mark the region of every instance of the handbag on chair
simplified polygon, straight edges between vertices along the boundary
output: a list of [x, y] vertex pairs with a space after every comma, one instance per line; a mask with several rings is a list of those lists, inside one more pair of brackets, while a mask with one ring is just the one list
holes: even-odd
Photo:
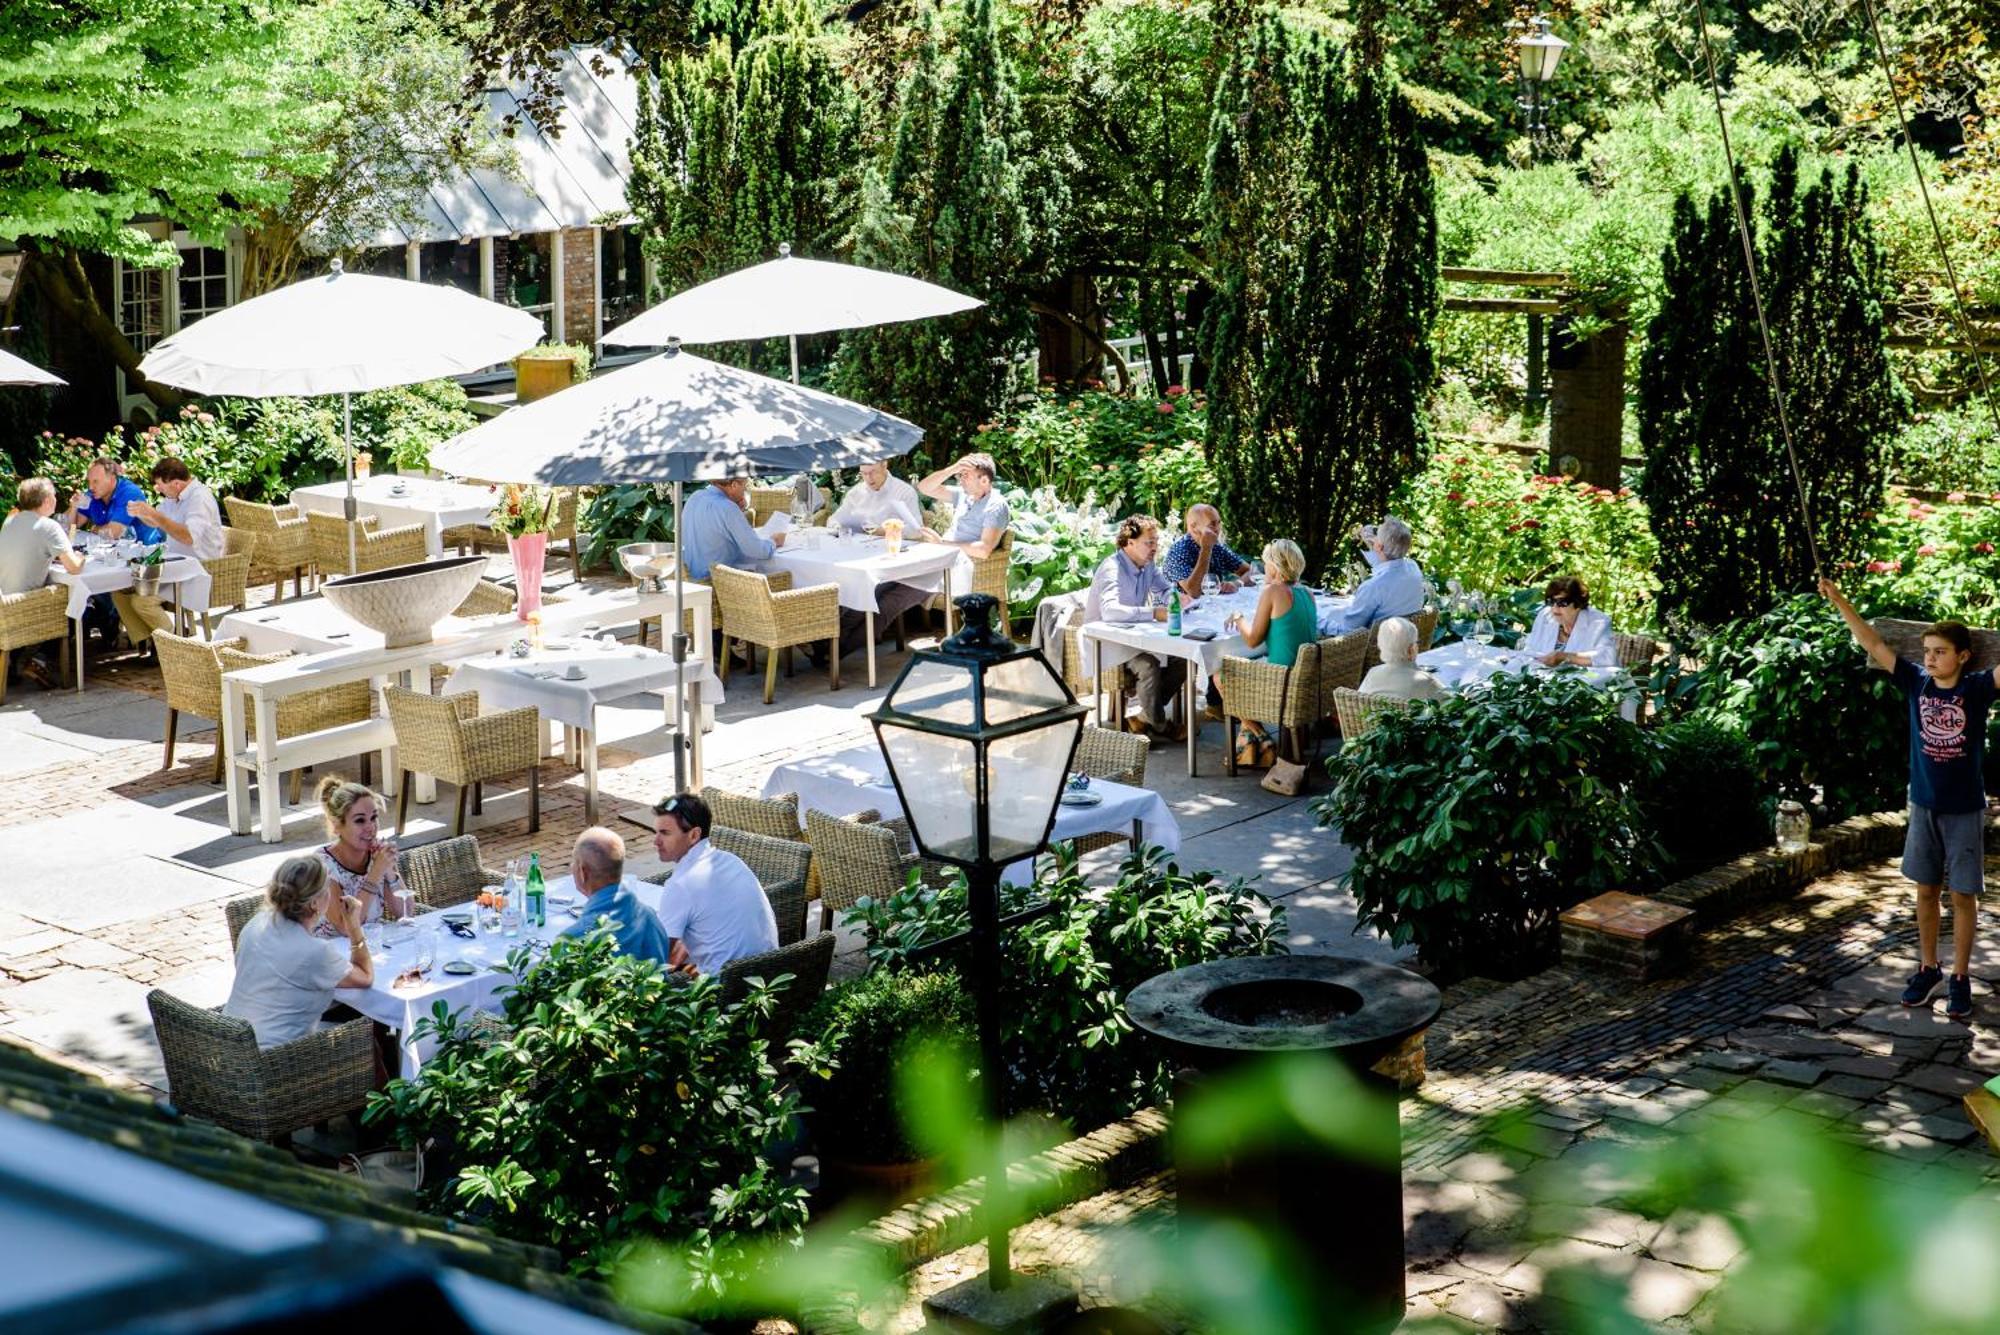
[[[1260, 788], [1281, 796], [1294, 797], [1301, 795], [1307, 786], [1308, 781], [1307, 762], [1286, 759], [1280, 754], [1273, 762], [1260, 782]], [[1288, 700], [1292, 666], [1287, 666], [1281, 689], [1280, 702]], [[1281, 722], [1280, 727], [1281, 738], [1287, 732], [1297, 737], [1297, 729], [1286, 729]]]

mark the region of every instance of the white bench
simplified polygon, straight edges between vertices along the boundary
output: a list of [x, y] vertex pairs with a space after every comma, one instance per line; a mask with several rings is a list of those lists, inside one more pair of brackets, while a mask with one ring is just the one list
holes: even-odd
[[[308, 654], [224, 674], [218, 744], [224, 748], [228, 822], [233, 834], [251, 833], [249, 786], [253, 775], [258, 785], [258, 831], [264, 843], [282, 842], [283, 806], [279, 777], [286, 771], [358, 754], [378, 752], [385, 795], [396, 795], [398, 782], [394, 730], [386, 716], [287, 738], [267, 746], [249, 742], [247, 721], [255, 716], [259, 738], [277, 737], [277, 704], [289, 696], [363, 680], [376, 690], [393, 679], [416, 690], [430, 691], [430, 665], [455, 662], [506, 647], [526, 630], [510, 612], [461, 622], [463, 628], [431, 642], [397, 649], [355, 648]], [[590, 622], [613, 627], [672, 614], [673, 592], [636, 594], [628, 590], [572, 597], [542, 609], [544, 636], [570, 634]], [[683, 601], [694, 614], [697, 646], [705, 649], [712, 624], [711, 592], [706, 586], [686, 586]], [[417, 776], [414, 796], [421, 802], [434, 801], [435, 783], [429, 776]], [[693, 722], [699, 728], [698, 707]]]

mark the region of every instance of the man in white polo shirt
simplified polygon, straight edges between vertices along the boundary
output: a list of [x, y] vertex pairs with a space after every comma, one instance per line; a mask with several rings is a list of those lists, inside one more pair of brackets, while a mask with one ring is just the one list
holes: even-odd
[[656, 852], [675, 867], [661, 894], [657, 916], [671, 941], [670, 965], [684, 972], [713, 975], [734, 960], [777, 949], [778, 935], [773, 908], [753, 872], [741, 859], [708, 843], [713, 817], [701, 797], [680, 793], [655, 804]]
[[[162, 499], [155, 505], [134, 500], [127, 508], [134, 518], [163, 530], [167, 555], [210, 561], [224, 555], [224, 536], [219, 507], [211, 490], [194, 479], [186, 463], [174, 457], [161, 457], [150, 470], [153, 486]], [[155, 630], [170, 629], [174, 620], [160, 599], [124, 591], [112, 595], [127, 636], [135, 646], [144, 643]]]

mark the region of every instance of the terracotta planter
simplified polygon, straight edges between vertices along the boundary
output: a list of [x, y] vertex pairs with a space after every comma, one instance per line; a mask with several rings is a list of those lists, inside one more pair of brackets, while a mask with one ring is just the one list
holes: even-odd
[[523, 355], [515, 359], [517, 403], [525, 404], [557, 392], [573, 383], [576, 363], [567, 353], [559, 357]]
[[509, 551], [515, 567], [517, 596], [517, 617], [523, 621], [542, 606], [542, 585], [546, 559], [547, 533], [540, 532], [508, 538]]
[[822, 1158], [823, 1182], [842, 1199], [860, 1199], [888, 1207], [905, 1203], [935, 1190], [941, 1161], [935, 1156], [904, 1163], [875, 1163], [852, 1161], [828, 1155]]

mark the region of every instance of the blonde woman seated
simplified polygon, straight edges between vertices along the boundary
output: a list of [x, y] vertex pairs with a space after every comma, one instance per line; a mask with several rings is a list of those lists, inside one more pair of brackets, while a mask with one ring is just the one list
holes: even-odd
[[[278, 869], [266, 889], [267, 904], [245, 924], [238, 938], [235, 979], [222, 1013], [250, 1022], [260, 1049], [268, 1049], [301, 1038], [315, 1029], [340, 987], [367, 987], [373, 983], [372, 963], [363, 934], [363, 908], [355, 898], [335, 895], [317, 855], [288, 858]], [[316, 932], [324, 924], [331, 924], [345, 940], [330, 941]]]
[[331, 774], [317, 786], [329, 842], [317, 853], [325, 874], [338, 893], [352, 897], [361, 904], [363, 923], [402, 917], [408, 907], [402, 900], [403, 885], [397, 868], [397, 846], [380, 831], [380, 817], [385, 804], [369, 787]]
[[[1304, 568], [1304, 556], [1297, 544], [1289, 539], [1278, 539], [1268, 543], [1261, 554], [1266, 580], [1252, 617], [1248, 620], [1234, 614], [1226, 624], [1240, 634], [1251, 648], [1267, 645], [1268, 662], [1285, 667], [1294, 665], [1300, 646], [1315, 642], [1317, 635], [1317, 613], [1311, 593], [1297, 585]], [[1268, 767], [1276, 759], [1273, 725], [1249, 720], [1238, 750], [1237, 764]]]
[[1418, 630], [1412, 621], [1402, 617], [1392, 617], [1380, 623], [1376, 629], [1377, 647], [1382, 661], [1367, 673], [1359, 687], [1360, 693], [1409, 700], [1433, 699], [1447, 694], [1444, 686], [1428, 671], [1417, 666], [1414, 661], [1418, 651]]
[[1607, 613], [1590, 607], [1587, 591], [1580, 580], [1572, 576], [1560, 576], [1550, 581], [1545, 591], [1546, 605], [1537, 615], [1529, 635], [1521, 647], [1543, 665], [1553, 667], [1565, 664], [1605, 667], [1616, 667], [1616, 650], [1611, 623]]

